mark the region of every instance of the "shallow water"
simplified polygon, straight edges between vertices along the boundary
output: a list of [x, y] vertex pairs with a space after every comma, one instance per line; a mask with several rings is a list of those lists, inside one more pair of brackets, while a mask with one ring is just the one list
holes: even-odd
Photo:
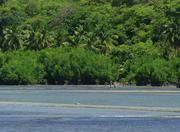
[[92, 92], [86, 92], [88, 93], [75, 91], [67, 90], [12, 90], [14, 91], [8, 90], [0, 90], [0, 101], [5, 101], [26, 102], [35, 102], [56, 103], [62, 103], [69, 104], [78, 103], [76, 102], [83, 104], [104, 105], [111, 105], [132, 106], [137, 106], [158, 107], [179, 107], [180, 109], [180, 94], [165, 94], [155, 93], [157, 94], [149, 93], [122, 93], [118, 93]]
[[[94, 105], [105, 105], [122, 106], [151, 107], [176, 108], [180, 108], [180, 94], [154, 93], [121, 93], [91, 92], [87, 92], [67, 90], [0, 90], [0, 102], [6, 102], [4, 103], [0, 103], [0, 132], [122, 132], [167, 132], [179, 132], [180, 126], [180, 112], [171, 112], [149, 111], [121, 109], [113, 109], [109, 108], [105, 109], [99, 108], [86, 108], [74, 107], [64, 107], [47, 105], [32, 105], [31, 102], [37, 103], [41, 103], [72, 104], [76, 103]], [[26, 102], [24, 103], [18, 103], [19, 102]]]
[[179, 132], [180, 126], [180, 119], [176, 119], [148, 118], [75, 118], [71, 119], [43, 119], [31, 120], [23, 119], [14, 121], [8, 120], [1, 122], [0, 120], [0, 124], [1, 132], [161, 132], [159, 131], [166, 132]]
[[14, 106], [4, 104], [4, 105], [0, 104], [0, 132], [59, 132], [110, 132], [108, 131], [115, 132], [120, 132], [118, 131], [127, 132], [161, 132], [159, 131], [168, 132], [179, 132], [180, 126], [180, 118], [178, 118], [179, 114], [172, 112], [161, 112], [139, 111], [129, 110], [107, 109], [81, 108], [70, 108], [48, 107], [33, 106], [13, 105]]

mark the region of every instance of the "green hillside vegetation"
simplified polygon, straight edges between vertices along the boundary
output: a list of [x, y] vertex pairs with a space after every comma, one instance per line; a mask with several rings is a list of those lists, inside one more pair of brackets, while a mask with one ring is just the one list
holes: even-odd
[[153, 85], [177, 84], [180, 80], [180, 0], [0, 0], [0, 84], [107, 84], [112, 81], [123, 82], [127, 82], [139, 85]]

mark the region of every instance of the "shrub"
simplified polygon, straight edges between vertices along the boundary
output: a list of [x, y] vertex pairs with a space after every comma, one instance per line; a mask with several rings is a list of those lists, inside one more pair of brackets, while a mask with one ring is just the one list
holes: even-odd
[[124, 44], [119, 46], [115, 48], [114, 49], [111, 54], [110, 53], [112, 59], [117, 63], [123, 64], [124, 63], [127, 61], [132, 60], [139, 57], [146, 56], [161, 56], [159, 50], [159, 49], [154, 46], [153, 46], [151, 42], [147, 42], [145, 43], [142, 42], [138, 43], [134, 45], [124, 45]]
[[162, 85], [166, 83], [175, 83], [178, 81], [177, 72], [175, 68], [174, 67], [173, 63], [164, 59], [159, 58], [155, 58], [148, 56], [150, 57], [145, 57], [136, 59], [135, 58], [134, 63], [131, 63], [130, 70], [130, 72], [128, 76], [127, 75], [128, 81], [132, 81], [132, 80], [136, 82], [138, 86], [139, 85], [145, 85], [149, 84], [154, 85]]
[[94, 84], [98, 83], [103, 84], [106, 82], [109, 82], [115, 80], [117, 75], [116, 67], [109, 58], [103, 55], [99, 55], [89, 51], [84, 50], [79, 48], [75, 49], [69, 48], [63, 48], [59, 49], [53, 49], [43, 50], [40, 54], [39, 60], [45, 67], [46, 74], [45, 79], [47, 79], [48, 83], [51, 84], [63, 84], [67, 83], [72, 84]]
[[5, 62], [0, 69], [0, 84], [17, 84], [35, 84], [42, 83], [43, 81], [44, 72], [43, 69], [43, 65], [37, 62], [36, 53], [32, 52], [15, 52], [11, 53], [6, 53], [5, 58]]

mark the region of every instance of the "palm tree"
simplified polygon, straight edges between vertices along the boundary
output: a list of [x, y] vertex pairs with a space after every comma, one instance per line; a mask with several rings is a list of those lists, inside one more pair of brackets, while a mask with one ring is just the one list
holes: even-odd
[[178, 49], [180, 46], [180, 42], [179, 44], [180, 40], [180, 37], [179, 39], [180, 34], [180, 30], [179, 32], [180, 26], [175, 24], [176, 23], [173, 23], [169, 25], [165, 25], [164, 28], [165, 26], [164, 31], [162, 34], [164, 36], [166, 43], [169, 43], [173, 48]]
[[5, 51], [10, 50], [14, 50], [21, 49], [22, 47], [22, 45], [20, 35], [19, 30], [15, 28], [5, 28], [3, 31], [3, 36], [1, 46], [0, 44], [1, 49]]
[[25, 34], [24, 44], [26, 48], [27, 49], [34, 50], [38, 50], [46, 48], [53, 46], [54, 42], [54, 37], [45, 30], [40, 31], [26, 30], [24, 36]]

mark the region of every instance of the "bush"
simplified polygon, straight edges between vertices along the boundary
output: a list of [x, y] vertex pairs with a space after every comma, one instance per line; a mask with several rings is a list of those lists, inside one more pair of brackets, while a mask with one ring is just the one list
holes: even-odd
[[112, 63], [111, 59], [103, 55], [97, 54], [93, 52], [78, 48], [59, 48], [55, 49], [48, 49], [36, 52], [30, 51], [19, 51], [7, 53], [0, 53], [0, 84], [16, 85], [23, 84], [42, 84], [47, 82], [49, 84], [104, 84], [111, 81], [115, 81], [117, 77], [117, 66]]
[[35, 84], [42, 83], [43, 81], [44, 72], [43, 69], [43, 65], [37, 62], [37, 58], [35, 53], [33, 52], [14, 52], [12, 53], [6, 53], [4, 58], [5, 60], [3, 65], [1, 66], [0, 71], [0, 84], [7, 84], [9, 85], [14, 84], [18, 85], [19, 84]]
[[136, 59], [135, 58], [134, 63], [131, 63], [129, 75], [127, 76], [128, 80], [128, 81], [132, 81], [136, 82], [137, 85], [145, 85], [149, 84], [159, 86], [168, 83], [178, 83], [177, 70], [178, 69], [174, 68], [174, 64], [169, 61], [168, 61], [164, 59], [159, 58], [155, 58], [148, 56], [150, 57], [145, 57]]
[[92, 52], [77, 48], [78, 49], [66, 48], [63, 48], [59, 49], [50, 49], [41, 51], [39, 59], [40, 61], [45, 67], [46, 74], [45, 79], [47, 79], [48, 83], [51, 84], [68, 84], [66, 83], [73, 84], [97, 84], [95, 83], [104, 84], [105, 82], [109, 82], [115, 80], [116, 80], [117, 74], [116, 67], [109, 58], [103, 55], [99, 55]]
[[124, 63], [127, 61], [132, 60], [139, 57], [146, 56], [161, 56], [158, 48], [155, 47], [152, 43], [147, 41], [146, 43], [141, 42], [134, 45], [124, 45], [124, 44], [117, 47], [113, 49], [113, 50], [110, 55], [111, 55], [111, 58], [117, 63], [123, 64]]
[[178, 79], [177, 80], [177, 87], [179, 87], [180, 89], [180, 57], [178, 57], [176, 58], [171, 60], [171, 63], [175, 66], [172, 68], [176, 70], [176, 74]]

